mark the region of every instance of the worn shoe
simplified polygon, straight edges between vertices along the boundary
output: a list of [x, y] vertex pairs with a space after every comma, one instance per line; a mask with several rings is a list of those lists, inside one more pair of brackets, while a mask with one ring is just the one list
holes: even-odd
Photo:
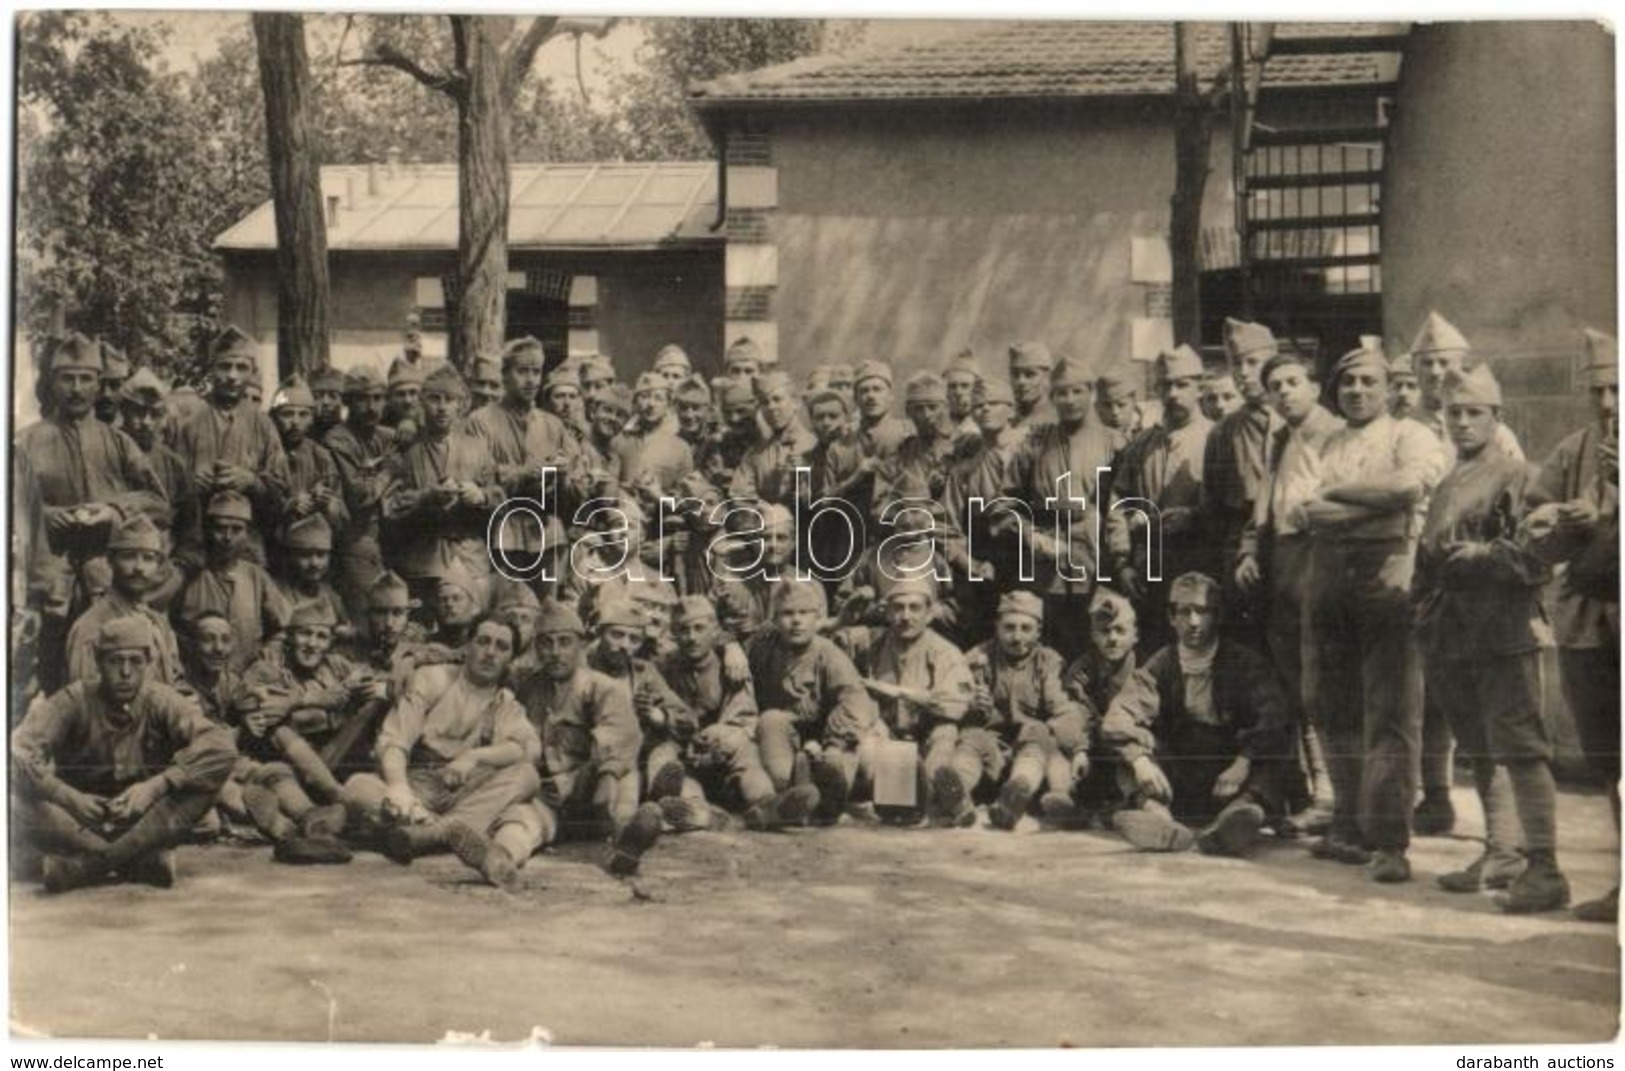
[[1412, 821], [1413, 832], [1419, 836], [1443, 836], [1448, 834], [1455, 828], [1456, 816], [1453, 804], [1446, 790], [1426, 793], [1413, 812]]
[[102, 876], [105, 869], [92, 861], [48, 854], [42, 857], [42, 884], [47, 893], [58, 894], [95, 884]]
[[680, 796], [667, 796], [657, 801], [666, 825], [674, 832], [679, 833], [702, 831], [711, 828], [713, 815], [712, 808], [703, 800], [695, 800]]
[[640, 806], [632, 818], [615, 838], [606, 867], [609, 873], [618, 876], [630, 876], [638, 872], [641, 858], [659, 839], [663, 826], [663, 816], [658, 804], [646, 803]]
[[820, 801], [810, 818], [814, 825], [833, 826], [838, 822], [846, 806], [849, 791], [844, 773], [839, 766], [831, 762], [821, 760], [811, 764], [810, 777], [820, 796]]
[[405, 826], [396, 825], [384, 828], [379, 837], [379, 847], [384, 856], [399, 865], [409, 865], [417, 855], [417, 846], [409, 828]]
[[1039, 808], [1044, 821], [1060, 829], [1080, 829], [1087, 827], [1087, 816], [1067, 792], [1048, 792], [1039, 798]]
[[1436, 884], [1445, 891], [1453, 893], [1471, 893], [1486, 889], [1503, 889], [1510, 885], [1526, 866], [1522, 856], [1515, 853], [1487, 850], [1464, 870], [1444, 874], [1436, 877]]
[[1386, 884], [1401, 883], [1411, 879], [1411, 866], [1403, 850], [1378, 849], [1367, 866], [1369, 875], [1373, 881]]
[[931, 797], [933, 825], [948, 827], [973, 825], [975, 821], [975, 813], [962, 777], [952, 766], [943, 766], [933, 773]]
[[821, 795], [816, 786], [803, 784], [788, 789], [747, 809], [743, 817], [747, 829], [760, 832], [770, 832], [779, 830], [785, 827], [805, 824], [820, 805]]
[[652, 776], [646, 796], [648, 800], [653, 801], [680, 795], [684, 786], [685, 773], [681, 763], [669, 762], [660, 767]]
[[1138, 850], [1150, 852], [1179, 852], [1189, 850], [1196, 842], [1196, 836], [1189, 828], [1160, 812], [1141, 809], [1123, 809], [1112, 816], [1112, 829]]
[[1029, 809], [1034, 791], [1033, 786], [1023, 778], [1011, 778], [1001, 791], [998, 799], [990, 809], [989, 817], [993, 825], [1001, 830], [1012, 831]]
[[162, 850], [139, 857], [128, 864], [124, 869], [124, 875], [127, 880], [163, 889], [168, 889], [174, 886], [176, 878], [174, 855], [173, 850]]
[[448, 846], [462, 863], [481, 874], [489, 883], [506, 891], [513, 891], [518, 885], [518, 867], [507, 850], [473, 827], [460, 821], [449, 823], [445, 831]]
[[1365, 865], [1371, 862], [1371, 852], [1359, 845], [1328, 833], [1310, 846], [1310, 854], [1316, 858], [1341, 863], [1347, 865]]
[[1197, 838], [1197, 847], [1204, 854], [1235, 857], [1244, 857], [1256, 846], [1265, 818], [1263, 809], [1251, 801], [1230, 803], [1220, 814]]
[[1602, 897], [1576, 905], [1573, 910], [1574, 917], [1581, 921], [1612, 924], [1617, 923], [1619, 915], [1618, 900], [1620, 888], [1616, 887]]
[[300, 818], [300, 831], [306, 838], [331, 839], [337, 838], [344, 830], [347, 814], [344, 804], [334, 804], [314, 807]]
[[280, 805], [273, 791], [265, 786], [257, 784], [244, 784], [242, 788], [242, 798], [245, 809], [256, 828], [275, 843], [298, 834], [298, 828], [288, 817], [281, 812]]
[[1541, 864], [1531, 861], [1527, 868], [1497, 899], [1498, 906], [1507, 914], [1527, 914], [1560, 910], [1568, 905], [1571, 893], [1567, 879], [1554, 864]]
[[273, 848], [273, 860], [288, 865], [340, 865], [350, 863], [353, 857], [349, 848], [335, 837], [321, 837], [295, 836], [276, 842]]

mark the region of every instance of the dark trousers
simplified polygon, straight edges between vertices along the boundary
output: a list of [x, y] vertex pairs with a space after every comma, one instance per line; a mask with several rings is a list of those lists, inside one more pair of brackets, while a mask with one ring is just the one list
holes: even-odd
[[1409, 844], [1421, 725], [1421, 678], [1408, 594], [1414, 566], [1412, 541], [1337, 542], [1321, 539], [1313, 550], [1307, 605], [1309, 619], [1311, 692], [1326, 729], [1327, 764], [1336, 797], [1331, 831], [1334, 835], [1378, 848], [1402, 850]]
[[1615, 802], [1616, 822], [1618, 817], [1618, 787], [1621, 775], [1621, 652], [1617, 645], [1593, 649], [1558, 648], [1562, 693], [1573, 718], [1580, 744], [1593, 775], [1606, 786]]

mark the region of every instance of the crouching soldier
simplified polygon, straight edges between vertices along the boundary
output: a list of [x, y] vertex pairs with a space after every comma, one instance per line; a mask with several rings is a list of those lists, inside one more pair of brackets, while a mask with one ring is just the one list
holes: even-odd
[[[1109, 705], [1100, 734], [1123, 761], [1120, 780], [1130, 805], [1113, 816], [1113, 828], [1139, 850], [1178, 851], [1196, 845], [1206, 854], [1244, 856], [1254, 845], [1265, 819], [1281, 815], [1280, 774], [1291, 753], [1291, 708], [1270, 664], [1247, 648], [1218, 637], [1217, 624], [1220, 611], [1218, 583], [1203, 574], [1187, 573], [1172, 581], [1168, 607], [1177, 642], [1156, 651]], [[1190, 822], [1204, 825], [1200, 835], [1191, 832]]]
[[[731, 678], [725, 667], [725, 652], [733, 646], [722, 632], [714, 605], [704, 597], [690, 596], [680, 600], [674, 619], [675, 649], [658, 662], [661, 675], [694, 713], [698, 728], [685, 757], [704, 798], [731, 807], [742, 807], [747, 828], [766, 831], [804, 822], [819, 802], [817, 790], [808, 784], [777, 791], [763, 764], [757, 742], [757, 703], [748, 673], [741, 679]], [[712, 815], [702, 799], [697, 805], [686, 785], [683, 795], [660, 801], [667, 820], [678, 828], [701, 828]]]
[[950, 765], [967, 791], [966, 807], [979, 784], [997, 785], [1008, 759], [1008, 776], [989, 814], [993, 824], [1008, 831], [1016, 826], [1041, 788], [1070, 805], [1075, 784], [1089, 772], [1088, 723], [1083, 708], [1065, 692], [1062, 681], [1063, 664], [1059, 653], [1039, 642], [1043, 616], [1042, 600], [1033, 592], [1017, 591], [1004, 594], [998, 605], [995, 638], [979, 645], [965, 656], [976, 686]]
[[638, 655], [644, 644], [648, 619], [630, 598], [612, 594], [596, 607], [597, 638], [586, 654], [588, 667], [619, 683], [629, 694], [643, 734], [639, 758], [644, 797], [652, 802], [680, 795], [684, 785], [683, 751], [697, 728], [692, 710], [673, 692], [653, 663]]
[[385, 856], [404, 865], [420, 855], [449, 850], [499, 888], [511, 889], [534, 845], [534, 828], [521, 813], [540, 787], [535, 765], [541, 749], [537, 734], [513, 694], [500, 683], [513, 657], [516, 630], [506, 622], [487, 619], [476, 624], [461, 664], [432, 665], [417, 670], [381, 728], [376, 747], [380, 774], [356, 774], [344, 785], [344, 801], [356, 825], [376, 831]]
[[1115, 751], [1101, 742], [1098, 729], [1112, 701], [1138, 669], [1136, 650], [1139, 640], [1136, 613], [1127, 598], [1104, 587], [1096, 589], [1089, 608], [1090, 627], [1089, 648], [1066, 668], [1062, 682], [1069, 696], [1080, 705], [1089, 732], [1089, 771], [1075, 783], [1069, 799], [1049, 792], [1039, 801], [1047, 820], [1063, 828], [1085, 828], [1123, 802], [1117, 784]]
[[535, 667], [517, 686], [524, 712], [540, 740], [541, 791], [537, 799], [519, 810], [518, 818], [531, 838], [531, 851], [563, 836], [611, 837], [611, 851], [606, 865], [610, 872], [623, 875], [634, 874], [644, 853], [659, 839], [663, 822], [661, 807], [654, 802], [639, 804], [638, 760], [644, 737], [627, 686], [588, 666], [585, 655], [585, 627], [570, 605], [551, 599], [544, 602], [534, 635]]
[[235, 761], [237, 755], [228, 730], [210, 723], [194, 703], [167, 685], [149, 679], [154, 639], [150, 624], [141, 617], [123, 617], [104, 623], [96, 639], [98, 680], [74, 682], [32, 709], [14, 732], [11, 747], [15, 773], [13, 810], [27, 838], [44, 853], [43, 880], [46, 891], [61, 892], [96, 882], [110, 874], [167, 888], [176, 878], [171, 851], [211, 808]]
[[[974, 693], [974, 679], [961, 651], [930, 627], [937, 610], [936, 581], [926, 577], [897, 581], [884, 596], [889, 626], [872, 645], [867, 656], [871, 689], [880, 696], [880, 715], [892, 738], [915, 741], [921, 754], [920, 788], [929, 787], [930, 807], [938, 824], [968, 826], [976, 820], [969, 793], [976, 780], [963, 777], [953, 762], [960, 734], [960, 726]], [[886, 807], [881, 816], [909, 825], [918, 815], [906, 808]]]
[[757, 633], [746, 650], [761, 711], [756, 731], [761, 758], [777, 792], [810, 779], [821, 797], [811, 817], [815, 824], [832, 825], [838, 821], [850, 796], [872, 790], [878, 745], [885, 737], [861, 677], [850, 659], [829, 639], [818, 634], [828, 611], [822, 583], [785, 578], [774, 591], [772, 606], [774, 627]]

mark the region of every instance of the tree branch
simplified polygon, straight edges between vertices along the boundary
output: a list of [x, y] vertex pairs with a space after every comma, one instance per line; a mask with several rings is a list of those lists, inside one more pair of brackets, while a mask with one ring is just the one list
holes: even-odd
[[384, 66], [404, 72], [428, 88], [455, 96], [460, 82], [459, 75], [452, 73], [438, 73], [427, 70], [389, 44], [380, 44], [375, 47], [373, 55], [352, 60], [341, 61], [340, 66]]
[[528, 72], [540, 47], [552, 36], [560, 19], [556, 17], [537, 16], [533, 19], [520, 40], [510, 47], [505, 65], [509, 86], [517, 86]]

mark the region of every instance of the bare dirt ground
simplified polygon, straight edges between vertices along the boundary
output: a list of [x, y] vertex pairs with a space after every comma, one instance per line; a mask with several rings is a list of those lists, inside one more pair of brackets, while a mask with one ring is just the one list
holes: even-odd
[[[1620, 964], [1616, 930], [1556, 915], [1504, 918], [1487, 895], [1448, 896], [1431, 879], [1476, 857], [1478, 845], [1463, 836], [1418, 841], [1413, 883], [1379, 888], [1354, 869], [1310, 859], [1302, 841], [1271, 844], [1253, 861], [1138, 855], [1106, 833], [913, 831], [846, 825], [772, 836], [730, 832], [666, 838], [630, 884], [603, 874], [587, 844], [533, 858], [515, 899], [478, 884], [451, 858], [422, 860], [405, 869], [366, 853], [348, 867], [296, 870], [273, 864], [265, 848], [191, 847], [180, 850], [181, 885], [169, 892], [121, 885], [52, 898], [20, 883], [11, 888], [12, 1030], [57, 1036], [429, 1042], [459, 1030], [515, 1041], [540, 1025], [561, 1045], [860, 1047], [1088, 1046], [1591, 1042], [1613, 1038], [1619, 1026]], [[1560, 800], [1561, 858], [1579, 900], [1600, 894], [1618, 878], [1618, 854], [1604, 798], [1565, 792]], [[1477, 832], [1477, 805], [1458, 789], [1463, 833]]]

